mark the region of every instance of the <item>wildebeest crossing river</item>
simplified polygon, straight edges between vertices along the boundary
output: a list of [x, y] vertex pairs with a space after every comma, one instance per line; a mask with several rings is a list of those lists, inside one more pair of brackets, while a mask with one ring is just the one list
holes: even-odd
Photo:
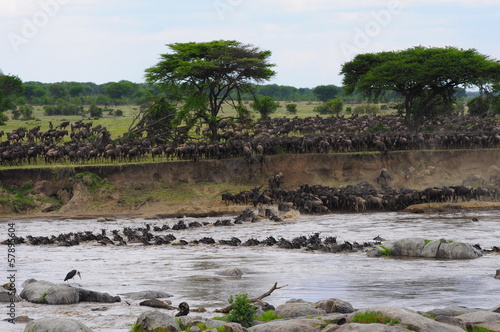
[[[205, 307], [208, 311], [202, 315], [209, 317], [217, 316], [212, 310], [226, 306], [229, 295], [247, 293], [252, 297], [264, 293], [275, 283], [288, 286], [272, 293], [265, 301], [276, 306], [294, 298], [312, 301], [335, 297], [349, 302], [356, 308], [385, 305], [423, 310], [456, 305], [471, 307], [490, 308], [499, 304], [497, 297], [500, 281], [493, 278], [496, 270], [500, 268], [500, 255], [489, 253], [478, 259], [461, 261], [451, 260], [368, 258], [364, 252], [334, 254], [320, 251], [290, 250], [264, 245], [247, 247], [199, 244], [146, 246], [140, 243], [123, 245], [103, 245], [96, 242], [88, 242], [73, 246], [37, 245], [21, 244], [17, 246], [17, 286], [20, 293], [22, 281], [31, 278], [62, 284], [66, 273], [74, 269], [81, 272], [82, 278], [75, 281], [84, 288], [115, 295], [144, 290], [164, 291], [173, 295], [170, 299], [175, 307], [185, 300], [192, 308]], [[262, 240], [270, 236], [289, 239], [303, 235], [310, 236], [319, 232], [322, 238], [337, 237], [338, 241], [368, 242], [378, 235], [389, 241], [407, 237], [442, 238], [479, 245], [485, 249], [500, 246], [498, 220], [494, 211], [427, 214], [387, 213], [335, 214], [319, 216], [297, 216], [278, 223], [269, 220], [224, 227], [205, 226], [187, 229], [162, 231], [161, 235], [171, 233], [179, 240], [190, 241], [210, 236], [217, 241], [234, 237], [244, 240], [251, 238]], [[140, 313], [150, 309], [122, 296], [122, 302], [113, 304], [85, 303], [70, 305], [47, 305], [19, 302], [15, 313], [33, 318], [52, 317], [68, 317], [80, 320], [95, 331], [128, 331]], [[121, 219], [103, 222], [92, 220], [34, 220], [14, 220], [17, 236], [47, 236], [70, 232], [89, 231], [99, 235], [104, 228], [109, 235], [116, 229], [152, 226], [175, 225], [180, 219]], [[244, 276], [234, 279], [220, 276], [219, 272], [229, 268], [240, 268]], [[0, 330], [22, 331], [25, 325], [0, 322]], [[193, 221], [214, 223], [218, 218], [193, 219], [183, 218], [188, 223]]]

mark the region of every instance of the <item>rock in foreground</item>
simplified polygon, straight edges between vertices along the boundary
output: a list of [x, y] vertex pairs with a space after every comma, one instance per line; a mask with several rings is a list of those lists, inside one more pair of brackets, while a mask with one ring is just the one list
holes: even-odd
[[80, 322], [72, 319], [66, 318], [43, 318], [32, 321], [28, 323], [24, 330], [26, 332], [91, 332], [92, 330]]

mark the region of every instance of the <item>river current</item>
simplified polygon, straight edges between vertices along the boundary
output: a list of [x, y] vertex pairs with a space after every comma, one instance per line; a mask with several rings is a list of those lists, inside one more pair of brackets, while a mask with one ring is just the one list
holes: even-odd
[[[205, 307], [208, 311], [201, 315], [207, 317], [218, 316], [212, 311], [225, 306], [230, 295], [246, 293], [253, 298], [267, 292], [276, 282], [285, 288], [276, 290], [264, 300], [276, 306], [294, 298], [314, 301], [331, 298], [338, 298], [349, 302], [356, 308], [364, 308], [378, 305], [404, 307], [416, 310], [427, 310], [449, 306], [489, 308], [499, 305], [500, 280], [494, 279], [495, 271], [500, 268], [500, 254], [486, 254], [480, 258], [466, 261], [418, 259], [370, 258], [363, 252], [337, 254], [299, 250], [289, 250], [266, 246], [248, 247], [236, 247], [216, 245], [153, 245], [131, 244], [124, 246], [104, 246], [93, 242], [70, 247], [18, 245], [16, 249], [16, 285], [20, 293], [22, 282], [30, 278], [62, 284], [66, 273], [73, 269], [81, 271], [82, 279], [74, 279], [83, 288], [122, 296], [122, 302], [113, 304], [85, 303], [70, 305], [44, 305], [25, 302], [16, 303], [16, 316], [26, 315], [32, 318], [55, 317], [67, 317], [80, 320], [94, 331], [128, 331], [141, 312], [152, 309], [120, 295], [125, 293], [147, 290], [163, 291], [173, 295], [170, 299], [175, 307], [182, 301], [188, 302], [191, 308]], [[498, 215], [496, 211], [425, 214], [391, 213], [337, 214], [318, 216], [297, 216], [281, 222], [263, 221], [232, 226], [218, 227], [211, 226], [177, 231], [171, 230], [159, 233], [165, 235], [171, 233], [178, 239], [189, 241], [211, 236], [217, 241], [235, 236], [244, 241], [250, 238], [263, 240], [270, 236], [289, 239], [303, 235], [309, 236], [320, 231], [322, 238], [336, 236], [338, 242], [348, 241], [367, 242], [379, 235], [389, 241], [408, 237], [439, 238], [478, 244], [485, 249], [500, 245], [500, 231]], [[14, 220], [17, 236], [57, 235], [76, 231], [91, 231], [96, 234], [107, 228], [110, 236], [112, 230], [127, 227], [174, 225], [180, 219], [119, 219], [114, 221], [33, 219], [29, 220]], [[240, 268], [244, 275], [237, 279], [220, 276], [219, 272], [229, 268]], [[0, 321], [0, 331], [23, 331], [25, 324], [12, 324]], [[5, 259], [2, 279], [7, 282], [7, 259]], [[195, 221], [214, 223], [218, 218], [202, 218]], [[0, 224], [4, 230], [2, 240], [7, 238], [7, 221]], [[2, 319], [7, 318], [7, 305], [3, 305]], [[7, 246], [0, 246], [0, 250], [4, 250], [6, 258]], [[184, 218], [187, 223], [196, 219]]]

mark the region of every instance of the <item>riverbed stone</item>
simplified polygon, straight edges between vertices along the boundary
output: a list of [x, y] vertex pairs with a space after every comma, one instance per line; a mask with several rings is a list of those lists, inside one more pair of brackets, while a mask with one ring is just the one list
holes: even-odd
[[26, 332], [77, 332], [75, 331], [84, 332], [91, 332], [92, 330], [82, 323], [76, 320], [67, 318], [44, 318], [31, 321], [27, 324], [24, 330]]
[[172, 302], [168, 300], [166, 301], [161, 300], [157, 299], [147, 299], [149, 300], [145, 300], [139, 303], [140, 306], [147, 306], [157, 308], [173, 310], [176, 309], [176, 308], [172, 306]]
[[390, 252], [391, 256], [404, 256], [417, 257], [421, 256], [421, 253], [425, 245], [425, 240], [421, 238], [408, 238], [395, 241], [390, 248]]
[[186, 327], [190, 327], [190, 331], [195, 331], [192, 329], [196, 328], [196, 325], [200, 323], [205, 325], [208, 331], [219, 328], [224, 325], [225, 331], [238, 332], [243, 332], [247, 330], [237, 323], [220, 320], [212, 320], [207, 318], [203, 318], [199, 316], [181, 316], [176, 318], [181, 321], [182, 325]]
[[287, 302], [281, 305], [276, 308], [275, 313], [282, 316], [286, 318], [293, 318], [307, 316], [321, 316], [327, 314], [326, 310], [319, 308], [314, 308], [311, 302]]
[[460, 242], [442, 242], [437, 253], [436, 258], [453, 259], [474, 259], [482, 256], [482, 252], [473, 247], [472, 245]]
[[24, 288], [20, 295], [21, 298], [34, 303], [57, 304], [71, 304], [81, 302], [92, 302], [109, 303], [120, 302], [121, 300], [119, 296], [112, 296], [107, 293], [102, 293], [80, 288], [73, 287], [63, 284], [56, 284], [46, 281], [38, 281], [35, 279], [31, 279], [22, 284]]
[[243, 272], [238, 268], [229, 268], [216, 273], [221, 276], [225, 276], [235, 278], [240, 278], [243, 274]]
[[321, 300], [314, 303], [312, 304], [313, 308], [319, 308], [324, 310], [328, 313], [350, 313], [354, 312], [354, 310], [353, 306], [349, 303], [345, 301], [339, 299], [334, 298], [323, 300]]
[[152, 311], [148, 311], [144, 312], [137, 318], [136, 323], [136, 328], [141, 329], [148, 331], [161, 328], [164, 329], [161, 331], [175, 331], [180, 330], [179, 325], [174, 316], [156, 310]]
[[13, 294], [11, 290], [8, 290], [2, 287], [0, 287], [0, 302], [18, 302], [21, 300], [20, 296], [16, 293], [14, 292]]
[[372, 312], [376, 312], [393, 320], [398, 320], [398, 326], [411, 327], [412, 330], [423, 332], [463, 332], [462, 328], [438, 322], [423, 316], [412, 310], [404, 308], [386, 307], [379, 306], [365, 309], [356, 312], [349, 315], [347, 319], [348, 322], [352, 322], [354, 315], [358, 313]]
[[65, 285], [59, 285], [46, 281], [38, 281], [34, 279], [30, 279], [33, 280], [29, 284], [24, 283], [24, 288], [20, 295], [21, 298], [34, 303], [59, 304], [71, 304], [79, 302], [79, 292], [77, 288], [72, 287]]
[[425, 315], [432, 316], [444, 315], [445, 316], [457, 316], [473, 312], [479, 311], [485, 309], [480, 309], [470, 308], [462, 306], [451, 306], [449, 307], [441, 308], [437, 308], [424, 312]]
[[399, 326], [393, 326], [381, 324], [371, 324], [349, 323], [351, 324], [340, 325], [342, 326], [330, 324], [325, 328], [320, 331], [323, 332], [380, 332], [408, 332], [409, 330], [403, 327]]
[[120, 302], [121, 298], [118, 296], [111, 296], [111, 295], [107, 293], [103, 293], [85, 289], [81, 288], [77, 288], [79, 293], [79, 301], [82, 302], [92, 302], [107, 303], [111, 303]]
[[133, 300], [153, 299], [156, 298], [168, 298], [174, 296], [172, 295], [164, 292], [151, 290], [145, 290], [147, 291], [132, 292], [121, 294], [122, 295]]
[[323, 321], [316, 319], [292, 319], [290, 320], [276, 320], [261, 324], [248, 328], [248, 332], [314, 332], [319, 331], [317, 326], [325, 323]]
[[500, 314], [492, 311], [486, 311], [482, 310], [461, 315], [457, 317], [462, 323], [464, 329], [471, 329], [476, 327], [479, 328], [484, 328], [493, 331], [500, 331]]

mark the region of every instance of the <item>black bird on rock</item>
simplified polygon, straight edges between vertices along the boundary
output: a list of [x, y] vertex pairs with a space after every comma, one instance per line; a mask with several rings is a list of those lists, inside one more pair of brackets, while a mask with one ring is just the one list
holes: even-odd
[[79, 271], [75, 270], [73, 270], [69, 272], [66, 276], [64, 280], [65, 281], [67, 281], [68, 279], [68, 283], [69, 285], [69, 280], [72, 279], [76, 276], [74, 275], [78, 275], [80, 278], [81, 280], [81, 275]]

